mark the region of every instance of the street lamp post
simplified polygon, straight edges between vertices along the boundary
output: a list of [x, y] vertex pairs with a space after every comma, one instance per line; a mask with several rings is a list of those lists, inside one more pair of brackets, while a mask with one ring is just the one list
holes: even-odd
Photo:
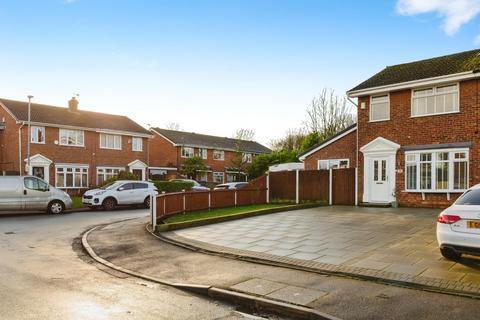
[[27, 174], [30, 174], [30, 153], [31, 133], [31, 100], [33, 97], [32, 95], [28, 95], [28, 120], [27, 131], [28, 129], [27, 136]]

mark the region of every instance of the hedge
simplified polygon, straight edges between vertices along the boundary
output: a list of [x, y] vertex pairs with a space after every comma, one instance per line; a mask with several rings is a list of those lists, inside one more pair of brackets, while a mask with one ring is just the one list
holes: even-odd
[[182, 190], [189, 191], [193, 187], [193, 183], [191, 182], [171, 181], [161, 181], [155, 180], [157, 181], [152, 181], [158, 190], [159, 193], [165, 192], [166, 193], [179, 192], [184, 191]]

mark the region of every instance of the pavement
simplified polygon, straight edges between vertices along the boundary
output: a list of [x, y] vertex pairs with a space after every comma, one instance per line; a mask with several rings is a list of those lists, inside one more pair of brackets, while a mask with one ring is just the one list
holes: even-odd
[[92, 211], [60, 215], [51, 215], [45, 214], [0, 218], [0, 319], [120, 319], [252, 319], [252, 315], [239, 312], [235, 306], [206, 298], [116, 272], [97, 264], [84, 254], [79, 237], [82, 232], [96, 225], [132, 218], [148, 219], [148, 210], [122, 210], [118, 211]]
[[295, 266], [307, 269], [354, 275], [364, 278], [374, 278], [405, 285], [420, 286], [434, 290], [457, 292], [463, 294], [480, 296], [480, 259], [476, 257], [466, 256], [459, 262], [450, 261], [442, 257], [438, 249], [435, 230], [439, 209], [385, 208], [373, 208], [342, 206], [330, 206], [285, 212], [163, 233], [162, 236], [180, 243], [211, 252], [257, 259]]
[[115, 265], [132, 271], [167, 281], [213, 286], [259, 296], [308, 307], [344, 319], [433, 319], [437, 320], [448, 319], [477, 319], [480, 301], [475, 299], [386, 285], [344, 277], [339, 277], [275, 266], [260, 264], [196, 252], [167, 243], [151, 235], [146, 229], [147, 217], [110, 224], [96, 229], [89, 234], [88, 242], [97, 255]]

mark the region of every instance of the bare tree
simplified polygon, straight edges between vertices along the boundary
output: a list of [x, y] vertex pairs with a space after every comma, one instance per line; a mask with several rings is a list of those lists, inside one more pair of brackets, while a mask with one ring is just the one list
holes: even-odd
[[235, 133], [234, 134], [234, 138], [240, 140], [244, 140], [253, 141], [255, 138], [255, 134], [254, 130], [241, 128], [242, 129], [237, 129]]
[[279, 139], [275, 139], [270, 142], [270, 145], [274, 151], [298, 151], [301, 147], [303, 141], [306, 135], [303, 129], [299, 128], [295, 129], [289, 129], [286, 133], [284, 137]]
[[182, 130], [179, 123], [175, 122], [168, 122], [167, 124], [166, 122], [165, 128], [169, 130], [181, 131]]
[[236, 168], [233, 169], [238, 171], [237, 172], [235, 180], [238, 181], [247, 180], [246, 171], [251, 159], [250, 160], [246, 157], [252, 157], [252, 154], [248, 155], [244, 153], [244, 141], [253, 141], [255, 136], [254, 130], [250, 129], [245, 129], [237, 129], [234, 135], [234, 139], [236, 139], [235, 144], [235, 155], [231, 161], [232, 165]]
[[307, 109], [307, 119], [304, 123], [308, 132], [310, 133], [317, 132], [320, 140], [321, 141], [328, 138], [343, 129], [354, 123], [353, 107], [347, 103], [347, 99], [344, 97], [340, 97], [335, 94], [334, 90], [323, 89], [319, 96], [312, 99], [311, 105]]

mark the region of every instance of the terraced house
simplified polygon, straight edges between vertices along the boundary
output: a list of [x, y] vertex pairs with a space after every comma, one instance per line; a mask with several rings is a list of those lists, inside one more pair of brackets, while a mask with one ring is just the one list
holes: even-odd
[[148, 140], [151, 136], [150, 132], [127, 117], [102, 113], [79, 110], [77, 100], [73, 97], [68, 103], [68, 107], [58, 107], [34, 103], [31, 104], [30, 167], [27, 167], [28, 108], [28, 102], [0, 99], [0, 174], [31, 174], [43, 178], [51, 184], [59, 188], [67, 190], [71, 193], [76, 193], [94, 186], [115, 175], [121, 170], [129, 170], [142, 180], [147, 179], [148, 153]]
[[175, 176], [181, 172], [183, 162], [188, 158], [195, 156], [199, 156], [203, 158], [206, 165], [207, 169], [196, 177], [198, 181], [220, 183], [237, 181], [246, 179], [245, 173], [240, 170], [235, 165], [234, 159], [241, 153], [245, 163], [250, 163], [257, 155], [271, 152], [271, 150], [255, 141], [249, 141], [223, 137], [157, 128], [150, 129], [154, 137], [150, 140], [150, 174], [157, 179], [168, 179]]

